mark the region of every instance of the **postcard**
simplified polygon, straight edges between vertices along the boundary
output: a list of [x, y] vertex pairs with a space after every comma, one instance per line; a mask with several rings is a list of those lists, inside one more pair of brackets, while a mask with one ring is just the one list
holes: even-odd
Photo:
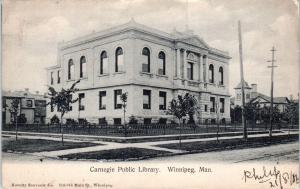
[[3, 0], [2, 5], [2, 80], [1, 101], [2, 185], [3, 189], [110, 189], [234, 189], [294, 189], [299, 187], [299, 44], [298, 27], [299, 3], [295, 0], [266, 0], [262, 1], [244, 0], [77, 0]]

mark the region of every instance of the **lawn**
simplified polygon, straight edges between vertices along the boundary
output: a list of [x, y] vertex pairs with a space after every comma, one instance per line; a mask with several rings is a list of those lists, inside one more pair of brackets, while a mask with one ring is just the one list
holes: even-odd
[[188, 151], [193, 152], [204, 152], [221, 150], [232, 149], [248, 148], [255, 147], [264, 146], [279, 143], [284, 143], [298, 140], [299, 135], [294, 135], [289, 137], [287, 136], [273, 136], [272, 140], [268, 137], [250, 138], [248, 138], [247, 142], [242, 139], [230, 139], [222, 140], [216, 141], [218, 140], [210, 141], [192, 142], [182, 143], [180, 148], [179, 143], [166, 144], [162, 145], [158, 145], [156, 146], [165, 148], [174, 149], [179, 149]]
[[21, 139], [17, 140], [2, 140], [2, 151], [7, 152], [11, 151], [14, 152], [26, 152], [31, 153], [36, 152], [49, 151], [62, 150], [66, 149], [79, 148], [93, 146], [100, 145], [102, 144], [96, 144], [85, 142], [64, 142], [64, 143], [63, 147], [61, 141], [46, 140], [40, 139]]
[[140, 148], [122, 148], [120, 149], [116, 149], [99, 151], [87, 152], [81, 153], [71, 154], [60, 156], [59, 155], [60, 158], [75, 159], [82, 159], [111, 160], [127, 160], [133, 158], [147, 158], [156, 157], [157, 155], [168, 154], [169, 154], [169, 152]]

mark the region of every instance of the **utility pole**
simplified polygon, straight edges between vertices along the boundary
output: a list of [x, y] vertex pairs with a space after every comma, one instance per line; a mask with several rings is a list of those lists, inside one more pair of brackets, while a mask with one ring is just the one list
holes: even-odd
[[241, 25], [240, 21], [238, 21], [238, 25], [239, 43], [239, 47], [240, 65], [240, 72], [241, 82], [242, 100], [242, 119], [243, 133], [243, 137], [246, 141], [247, 139], [247, 128], [245, 116], [245, 100], [244, 83], [243, 65], [243, 61], [242, 44], [242, 40]]
[[274, 54], [276, 50], [274, 46], [273, 46], [271, 50], [272, 54], [272, 60], [267, 62], [271, 62], [271, 66], [268, 66], [268, 68], [271, 68], [271, 96], [270, 94], [271, 98], [270, 117], [270, 125], [269, 136], [272, 137], [273, 121], [273, 94], [274, 78], [274, 68], [278, 66], [273, 65], [275, 64], [273, 63], [277, 60], [274, 59]]

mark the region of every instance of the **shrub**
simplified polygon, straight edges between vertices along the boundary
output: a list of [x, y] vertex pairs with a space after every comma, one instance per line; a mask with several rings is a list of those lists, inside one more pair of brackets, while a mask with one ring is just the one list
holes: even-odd
[[23, 124], [25, 124], [27, 122], [27, 118], [26, 118], [25, 114], [20, 114], [17, 119], [18, 121], [18, 123]]
[[57, 115], [56, 114], [53, 116], [52, 117], [50, 120], [50, 123], [53, 124], [58, 124], [60, 121]]
[[78, 122], [74, 119], [66, 119], [66, 125], [78, 125]]
[[138, 121], [134, 116], [130, 116], [129, 119], [129, 124], [137, 124], [138, 122]]
[[108, 124], [106, 118], [104, 117], [102, 118], [100, 118], [99, 121], [99, 125], [107, 125]]
[[166, 124], [167, 123], [167, 119], [165, 118], [159, 118], [158, 123], [159, 124]]

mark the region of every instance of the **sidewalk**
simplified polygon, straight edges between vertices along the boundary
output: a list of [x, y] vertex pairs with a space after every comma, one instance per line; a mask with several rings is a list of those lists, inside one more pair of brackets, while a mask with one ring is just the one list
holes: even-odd
[[[56, 158], [59, 156], [77, 153], [90, 152], [95, 151], [110, 150], [124, 148], [140, 148], [156, 150], [170, 152], [176, 154], [186, 153], [188, 151], [181, 150], [171, 149], [155, 146], [158, 145], [178, 143], [178, 140], [170, 140], [166, 141], [155, 141], [151, 142], [131, 143], [119, 143], [115, 142], [93, 141], [89, 141], [89, 142], [103, 145], [89, 147], [70, 149], [54, 151], [46, 152], [30, 153], [33, 155], [43, 157], [47, 157]], [[25, 136], [24, 133], [18, 138], [35, 139], [40, 139], [60, 141], [61, 139], [56, 136], [52, 137], [42, 136]], [[194, 142], [207, 141], [216, 141], [217, 139], [215, 136], [210, 138], [190, 139], [182, 139], [182, 143]], [[223, 137], [219, 137], [219, 140], [234, 139], [242, 139], [244, 136], [227, 136]], [[268, 133], [263, 134], [248, 135], [248, 138], [255, 138], [264, 137], [268, 136]], [[283, 132], [273, 133], [273, 136], [283, 136], [288, 134], [288, 131]], [[65, 139], [65, 141], [76, 142], [82, 142], [82, 140], [74, 139]], [[291, 135], [298, 134], [298, 130], [290, 132]], [[2, 134], [5, 136], [12, 136], [14, 135], [8, 134]]]
[[[97, 141], [115, 142], [124, 143], [129, 142], [133, 143], [134, 142], [147, 142], [151, 140], [154, 141], [163, 141], [178, 140], [178, 138], [179, 134], [167, 135], [162, 135], [140, 136], [129, 137], [111, 136], [102, 136], [86, 135], [68, 134], [64, 134], [64, 138], [69, 139], [76, 139], [84, 141], [92, 141], [99, 140]], [[207, 138], [212, 138], [217, 136], [216, 132], [212, 132], [214, 133], [202, 133], [182, 134], [181, 136], [182, 140], [185, 139]], [[62, 134], [58, 133], [48, 133], [26, 132], [18, 132], [18, 135], [32, 136], [36, 136], [53, 137], [60, 138]], [[219, 133], [219, 137], [226, 136], [234, 136], [238, 135], [242, 136], [242, 132], [241, 131], [237, 131], [235, 132], [231, 132]], [[269, 131], [248, 131], [248, 135], [269, 133], [267, 132]], [[2, 131], [2, 134], [9, 134], [14, 135], [16, 131]], [[282, 132], [283, 132], [283, 130], [279, 131], [280, 130], [274, 130], [273, 133]]]

